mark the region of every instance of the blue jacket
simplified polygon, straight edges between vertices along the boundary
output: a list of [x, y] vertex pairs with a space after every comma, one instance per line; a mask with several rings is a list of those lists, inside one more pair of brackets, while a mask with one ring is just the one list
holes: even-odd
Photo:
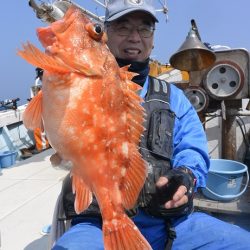
[[[174, 128], [173, 144], [173, 157], [171, 162], [173, 167], [185, 166], [191, 169], [197, 180], [196, 187], [205, 187], [206, 183], [206, 178], [210, 163], [209, 159], [207, 143], [206, 135], [202, 125], [196, 111], [191, 104], [184, 94], [182, 90], [171, 84], [170, 105], [171, 110], [175, 113], [176, 116]], [[144, 98], [146, 95], [148, 87], [148, 80], [144, 85], [140, 95]]]

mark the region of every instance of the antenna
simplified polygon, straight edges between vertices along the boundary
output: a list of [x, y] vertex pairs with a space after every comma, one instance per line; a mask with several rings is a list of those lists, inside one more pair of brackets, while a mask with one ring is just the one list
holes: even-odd
[[167, 0], [158, 0], [158, 1], [160, 4], [162, 8], [160, 9], [156, 9], [156, 12], [162, 12], [165, 16], [166, 14], [166, 22], [168, 22], [168, 12], [169, 10], [167, 6]]

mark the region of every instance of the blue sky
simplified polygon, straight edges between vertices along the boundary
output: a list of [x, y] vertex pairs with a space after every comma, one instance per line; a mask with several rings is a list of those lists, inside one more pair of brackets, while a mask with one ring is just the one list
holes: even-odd
[[[155, 47], [152, 54], [152, 57], [163, 63], [168, 63], [170, 57], [180, 46], [184, 41], [190, 28], [190, 20], [195, 19], [201, 37], [203, 42], [208, 42], [213, 45], [225, 45], [234, 48], [247, 48], [250, 52], [250, 22], [249, 20], [250, 0], [211, 0], [207, 1], [203, 0], [167, 0], [168, 10], [168, 20], [166, 23], [166, 16], [159, 12], [158, 14], [159, 22], [155, 35]], [[36, 36], [36, 27], [46, 26], [46, 24], [37, 19], [34, 12], [28, 5], [28, 0], [8, 0], [1, 3], [2, 9], [0, 17], [0, 21], [2, 30], [0, 52], [0, 87], [0, 100], [19, 97], [21, 100], [19, 104], [26, 103], [26, 99], [30, 97], [29, 87], [34, 84], [35, 72], [34, 67], [16, 55], [17, 48], [21, 48], [22, 43], [29, 41], [41, 48], [40, 44]], [[104, 11], [102, 7], [98, 6], [93, 0], [76, 0], [75, 2], [99, 15], [103, 15]], [[159, 1], [155, 0], [157, 9], [159, 6]]]

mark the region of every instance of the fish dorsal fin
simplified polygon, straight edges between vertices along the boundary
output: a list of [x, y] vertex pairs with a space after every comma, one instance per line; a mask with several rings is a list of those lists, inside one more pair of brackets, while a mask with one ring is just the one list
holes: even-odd
[[120, 69], [120, 76], [123, 81], [122, 80], [122, 85], [123, 89], [128, 89], [134, 92], [136, 92], [142, 88], [141, 86], [137, 84], [130, 80], [133, 78], [133, 77], [138, 75], [139, 74], [127, 71], [128, 67], [129, 66], [125, 66], [121, 68]]
[[124, 66], [120, 68], [120, 75], [122, 80], [133, 80], [131, 79], [139, 74], [137, 73], [136, 73], [128, 71], [130, 65], [126, 66]]
[[138, 85], [130, 81], [129, 82], [132, 88], [124, 89], [124, 95], [128, 98], [127, 105], [127, 123], [129, 128], [128, 131], [128, 140], [130, 143], [128, 153], [128, 159], [130, 159], [128, 166], [120, 187], [123, 199], [123, 203], [124, 207], [128, 209], [133, 207], [137, 199], [141, 189], [145, 181], [147, 174], [146, 163], [142, 158], [138, 150], [138, 146], [141, 138], [141, 135], [144, 130], [143, 124], [144, 120], [145, 113], [144, 109], [141, 104], [143, 101], [143, 99], [130, 89], [135, 89], [136, 91]]
[[33, 130], [36, 128], [43, 128], [42, 121], [42, 91], [40, 90], [36, 96], [32, 98], [25, 110], [24, 114], [23, 115], [23, 122], [26, 128]]
[[72, 171], [72, 177], [71, 175], [72, 181], [72, 189], [74, 194], [75, 192], [75, 201], [74, 205], [76, 213], [79, 214], [89, 207], [89, 206], [91, 203], [93, 198], [92, 193], [89, 188], [80, 176]]
[[133, 82], [128, 80], [126, 83], [127, 88], [132, 91], [135, 92], [137, 92], [143, 88], [139, 85], [137, 84], [136, 84]]
[[27, 42], [27, 43], [23, 45], [23, 50], [18, 50], [17, 54], [26, 60], [31, 64], [35, 66], [51, 72], [63, 73], [67, 73], [71, 71], [72, 71], [72, 69], [61, 61], [58, 60], [48, 55], [47, 55], [41, 51], [33, 45], [31, 43]]

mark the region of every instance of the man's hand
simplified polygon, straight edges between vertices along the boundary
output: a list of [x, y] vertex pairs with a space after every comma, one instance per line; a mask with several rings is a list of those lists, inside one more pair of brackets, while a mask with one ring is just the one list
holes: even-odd
[[187, 168], [182, 166], [169, 170], [165, 175], [160, 177], [156, 183], [156, 192], [158, 196], [158, 201], [159, 205], [164, 206], [166, 209], [177, 208], [189, 202], [193, 197], [195, 182], [195, 178], [191, 171]]
[[192, 210], [193, 206], [193, 198], [195, 183], [195, 177], [191, 171], [191, 170], [184, 166], [180, 166], [172, 169], [170, 169], [156, 179], [157, 180], [154, 187], [156, 188], [154, 193], [147, 207], [145, 207], [149, 214], [153, 215], [157, 217], [166, 218], [164, 219], [178, 217], [189, 214]]
[[[188, 202], [188, 196], [186, 195], [187, 191], [187, 189], [184, 185], [180, 185], [174, 193], [171, 200], [168, 201], [164, 203], [164, 206], [166, 209], [175, 208], [185, 204]], [[169, 179], [166, 177], [160, 177], [156, 184], [156, 186], [159, 190], [160, 189], [164, 188], [165, 190], [164, 186], [166, 187], [169, 182]]]

